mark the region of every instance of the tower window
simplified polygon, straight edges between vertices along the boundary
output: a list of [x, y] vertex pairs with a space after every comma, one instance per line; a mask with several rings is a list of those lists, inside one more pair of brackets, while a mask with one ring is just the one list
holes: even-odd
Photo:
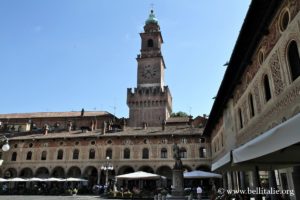
[[187, 158], [187, 153], [186, 149], [182, 147], [182, 149], [181, 147], [179, 154], [180, 152], [180, 158]]
[[150, 38], [147, 42], [147, 46], [149, 47], [153, 47], [153, 40], [151, 39]]
[[148, 148], [144, 148], [142, 154], [142, 159], [149, 159], [149, 152]]
[[79, 150], [77, 149], [76, 148], [73, 152], [73, 158], [74, 160], [78, 160], [79, 156]]
[[27, 153], [26, 160], [31, 160], [32, 158], [32, 152], [30, 151]]
[[16, 161], [17, 157], [17, 153], [15, 152], [12, 153], [11, 161]]
[[250, 111], [250, 115], [252, 118], [255, 114], [254, 105], [253, 97], [251, 93], [249, 95], [249, 101]]
[[300, 75], [300, 59], [297, 44], [295, 41], [292, 41], [289, 46], [288, 49], [288, 60], [291, 73], [291, 75], [292, 81], [296, 80]]
[[47, 152], [45, 151], [43, 151], [41, 156], [41, 160], [46, 160], [47, 156]]
[[90, 149], [89, 154], [89, 159], [95, 159], [95, 150], [94, 149]]
[[286, 30], [287, 27], [290, 21], [290, 18], [289, 13], [286, 9], [281, 15], [280, 24], [279, 23], [280, 27], [281, 32], [282, 31]]
[[112, 159], [112, 152], [113, 154], [112, 149], [111, 150], [110, 148], [106, 150], [106, 157], [110, 157], [108, 158]]
[[264, 78], [263, 83], [264, 81], [264, 86], [265, 98], [266, 102], [270, 100], [271, 98], [271, 93], [269, 81], [268, 75], [265, 75]]
[[63, 158], [63, 150], [60, 149], [57, 154], [57, 160], [62, 160]]
[[161, 158], [167, 158], [168, 157], [167, 153], [167, 149], [166, 148], [162, 148], [164, 149], [161, 149]]
[[199, 152], [199, 157], [201, 158], [205, 158], [206, 156], [206, 149], [204, 147], [200, 147]]
[[239, 121], [240, 129], [244, 128], [243, 127], [243, 123], [242, 112], [240, 108], [238, 110]]
[[124, 148], [124, 159], [130, 159], [130, 149], [126, 148], [125, 150]]

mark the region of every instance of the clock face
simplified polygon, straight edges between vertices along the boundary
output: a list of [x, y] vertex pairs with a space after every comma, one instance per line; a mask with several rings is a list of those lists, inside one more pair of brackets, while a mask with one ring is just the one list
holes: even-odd
[[148, 65], [144, 66], [144, 67], [142, 71], [141, 76], [146, 79], [150, 79], [156, 76], [157, 72], [156, 70], [149, 65]]

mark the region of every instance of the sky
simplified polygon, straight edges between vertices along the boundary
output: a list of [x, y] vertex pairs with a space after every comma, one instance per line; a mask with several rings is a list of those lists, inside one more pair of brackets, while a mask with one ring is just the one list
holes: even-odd
[[49, 112], [79, 111], [83, 108], [87, 111], [97, 110], [110, 112], [118, 117], [128, 117], [129, 110], [126, 104], [127, 88], [134, 88], [137, 84], [137, 64], [136, 57], [140, 52], [141, 40], [139, 35], [152, 8], [159, 23], [164, 41], [162, 48], [162, 52], [166, 66], [165, 77], [166, 84], [170, 88], [173, 99], [173, 112], [183, 111], [194, 116], [209, 114], [226, 68], [223, 64], [229, 60], [243, 22], [250, 4], [250, 0], [233, 0], [229, 1], [217, 0], [204, 1], [196, 0], [125, 0], [25, 0], [1, 0], [0, 5], [0, 83], [1, 87], [0, 104], [0, 113]]

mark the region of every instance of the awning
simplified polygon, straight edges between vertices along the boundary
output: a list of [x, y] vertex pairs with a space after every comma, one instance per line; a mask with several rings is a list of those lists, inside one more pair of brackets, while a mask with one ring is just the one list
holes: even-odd
[[197, 171], [185, 172], [184, 173], [184, 178], [189, 179], [204, 178], [222, 178], [222, 175], [214, 173], [204, 171], [196, 170]]
[[231, 151], [227, 153], [225, 155], [217, 161], [212, 164], [211, 171], [214, 171], [219, 168], [225, 165], [226, 164], [231, 162]]
[[[276, 161], [281, 160], [286, 163], [289, 162], [299, 162], [299, 159], [295, 160], [291, 155], [298, 151], [299, 145], [294, 145], [300, 142], [300, 113], [295, 116], [275, 127], [262, 134], [250, 141], [239, 147], [232, 152], [233, 158], [233, 163], [239, 163], [247, 161], [261, 157], [272, 153], [276, 154]], [[275, 155], [272, 155], [268, 158], [264, 157], [264, 160], [269, 159]], [[284, 149], [288, 147], [291, 148]], [[295, 146], [289, 147], [293, 145]]]
[[137, 171], [139, 172], [135, 172], [127, 174], [119, 175], [115, 177], [118, 179], [160, 179], [161, 177], [160, 175], [156, 174], [149, 173], [141, 171]]

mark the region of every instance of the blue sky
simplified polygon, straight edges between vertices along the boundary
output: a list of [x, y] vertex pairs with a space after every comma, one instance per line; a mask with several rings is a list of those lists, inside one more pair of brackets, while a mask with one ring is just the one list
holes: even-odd
[[208, 1], [190, 0], [183, 1], [177, 0], [126, 0], [42, 0], [2, 0], [0, 4], [0, 63], [1, 75], [0, 82], [1, 88], [0, 113], [45, 112], [60, 111], [93, 110], [102, 110], [114, 113], [119, 117], [128, 117], [128, 109], [126, 102], [127, 87], [136, 87], [137, 71], [137, 63], [135, 59], [140, 50], [140, 38], [139, 33], [143, 31], [143, 26], [153, 4], [155, 14], [159, 21], [164, 41], [162, 51], [167, 68], [165, 74], [166, 83], [170, 88], [173, 98], [173, 112], [184, 111], [195, 116], [209, 113], [226, 68], [222, 65], [229, 59], [251, 0], [233, 0], [229, 1], [215, 0]]

